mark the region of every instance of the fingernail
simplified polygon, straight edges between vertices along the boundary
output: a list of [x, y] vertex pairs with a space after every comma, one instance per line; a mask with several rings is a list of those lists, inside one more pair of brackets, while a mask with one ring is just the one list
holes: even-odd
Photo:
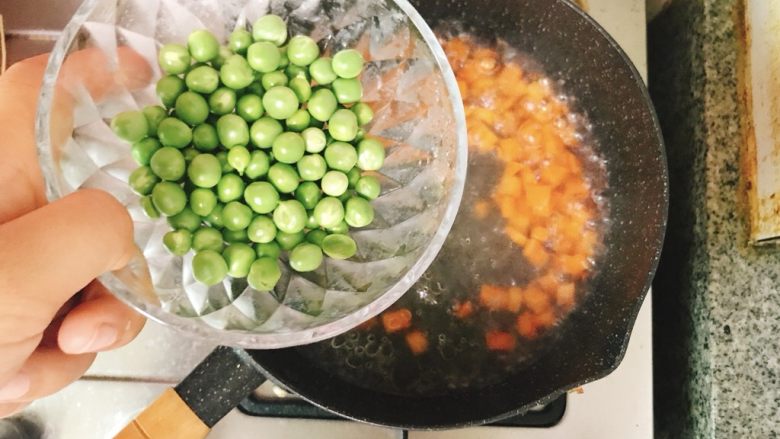
[[6, 384], [0, 388], [0, 400], [9, 400], [7, 401], [18, 399], [24, 396], [30, 390], [30, 379], [28, 375], [22, 372], [20, 372]]
[[73, 353], [79, 353], [96, 352], [106, 348], [115, 343], [118, 337], [118, 332], [112, 325], [102, 324], [93, 333], [89, 334], [80, 335], [71, 340], [68, 352]]

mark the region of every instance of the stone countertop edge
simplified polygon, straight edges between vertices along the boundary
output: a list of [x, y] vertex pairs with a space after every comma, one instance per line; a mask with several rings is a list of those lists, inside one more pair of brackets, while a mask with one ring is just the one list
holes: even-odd
[[738, 58], [743, 0], [678, 0], [649, 24], [649, 84], [667, 145], [670, 174], [671, 200], [667, 237], [654, 287], [654, 341], [655, 425], [657, 438], [776, 438], [780, 431], [780, 257], [780, 247], [755, 248], [748, 245], [748, 219], [743, 209], [744, 191], [740, 177], [740, 160], [743, 147]]

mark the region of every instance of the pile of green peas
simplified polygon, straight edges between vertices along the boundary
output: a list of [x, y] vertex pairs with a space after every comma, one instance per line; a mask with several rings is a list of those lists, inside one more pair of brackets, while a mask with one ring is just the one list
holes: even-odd
[[151, 219], [164, 215], [172, 228], [163, 238], [163, 244], [172, 254], [181, 256], [193, 249], [192, 271], [196, 280], [207, 285], [215, 285], [227, 277], [246, 278], [249, 285], [258, 290], [272, 290], [281, 276], [279, 257], [286, 251], [290, 268], [299, 272], [316, 271], [325, 256], [345, 260], [357, 253], [357, 247], [348, 230], [370, 225], [375, 215], [370, 202], [380, 194], [380, 181], [370, 173], [381, 169], [386, 153], [381, 141], [366, 136], [363, 127], [373, 119], [372, 107], [361, 101], [363, 92], [359, 77], [365, 63], [359, 51], [348, 49], [339, 51], [331, 58], [322, 56], [316, 42], [303, 34], [290, 38], [283, 18], [268, 14], [255, 22], [251, 30], [239, 29], [231, 34], [227, 46], [221, 46], [215, 36], [205, 30], [194, 31], [188, 38], [187, 45], [166, 44], [159, 50], [158, 61], [165, 75], [155, 86], [161, 104], [118, 114], [110, 125], [117, 136], [132, 144], [132, 156], [140, 166], [129, 176], [129, 185], [141, 198], [142, 209]]

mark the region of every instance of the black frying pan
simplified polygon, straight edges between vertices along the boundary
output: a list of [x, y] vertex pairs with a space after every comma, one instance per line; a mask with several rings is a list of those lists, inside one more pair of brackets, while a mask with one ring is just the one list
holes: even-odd
[[305, 348], [247, 351], [219, 348], [169, 395], [169, 412], [185, 411], [195, 424], [202, 421], [205, 432], [267, 377], [321, 407], [351, 419], [401, 428], [450, 428], [486, 423], [521, 413], [572, 388], [603, 377], [615, 369], [622, 360], [634, 321], [654, 274], [664, 234], [668, 202], [666, 160], [660, 130], [644, 83], [626, 56], [602, 28], [576, 7], [562, 0], [412, 0], [432, 28], [453, 19], [465, 24], [469, 31], [488, 39], [500, 38], [536, 59], [550, 76], [565, 83], [565, 92], [576, 97], [575, 111], [588, 114], [600, 153], [607, 159], [611, 225], [604, 240], [607, 248], [586, 300], [562, 323], [545, 352], [525, 369], [506, 376], [500, 383], [484, 388], [468, 388], [437, 395], [400, 396], [345, 382], [317, 367], [303, 355]]

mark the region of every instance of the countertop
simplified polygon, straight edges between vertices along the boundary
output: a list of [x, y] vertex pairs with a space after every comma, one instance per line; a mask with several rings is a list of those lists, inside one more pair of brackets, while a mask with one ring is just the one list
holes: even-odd
[[739, 164], [742, 143], [739, 92], [738, 54], [740, 31], [741, 0], [677, 0], [649, 26], [650, 89], [663, 127], [669, 160], [671, 196], [669, 230], [654, 288], [654, 329], [656, 432], [658, 438], [777, 438], [780, 431], [780, 269], [780, 247], [755, 248], [748, 245], [748, 229]]

